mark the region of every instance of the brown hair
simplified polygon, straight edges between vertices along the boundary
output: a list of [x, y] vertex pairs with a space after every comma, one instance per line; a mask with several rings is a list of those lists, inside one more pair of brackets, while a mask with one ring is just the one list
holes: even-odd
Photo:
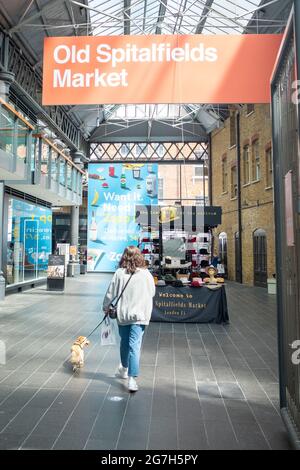
[[146, 265], [144, 257], [139, 249], [135, 246], [130, 246], [126, 247], [121, 258], [119, 266], [122, 268], [126, 269], [127, 273], [131, 274], [135, 272], [137, 268], [146, 268]]

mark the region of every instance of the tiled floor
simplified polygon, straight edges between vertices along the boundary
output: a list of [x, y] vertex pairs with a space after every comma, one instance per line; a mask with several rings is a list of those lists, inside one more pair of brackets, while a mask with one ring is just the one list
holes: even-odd
[[73, 374], [67, 362], [71, 343], [78, 334], [88, 334], [98, 322], [101, 301], [110, 276], [89, 274], [75, 279], [67, 279], [66, 293], [51, 293], [42, 288], [7, 297], [4, 303], [0, 303], [0, 340], [5, 341], [7, 358], [6, 365], [0, 365], [0, 449], [248, 449], [290, 449], [287, 436], [278, 411], [278, 383], [276, 349], [275, 297], [267, 294], [265, 290], [227, 283], [230, 325], [152, 323], [147, 331], [143, 346], [140, 390], [137, 394], [129, 395], [120, 379], [113, 377], [119, 360], [117, 346], [100, 347], [98, 332], [93, 333], [91, 344], [86, 350], [86, 366], [79, 373]]

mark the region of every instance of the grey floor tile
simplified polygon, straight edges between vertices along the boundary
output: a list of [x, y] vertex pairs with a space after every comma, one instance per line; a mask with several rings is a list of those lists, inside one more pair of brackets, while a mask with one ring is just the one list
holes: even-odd
[[84, 437], [76, 436], [62, 436], [55, 444], [52, 448], [54, 450], [81, 450], [84, 448], [86, 441]]
[[243, 423], [245, 424], [257, 422], [255, 416], [251, 410], [247, 401], [246, 400], [232, 399], [225, 399], [224, 402], [226, 409], [231, 421], [234, 423]]
[[279, 383], [262, 383], [262, 386], [267, 395], [271, 401], [274, 401], [279, 399]]
[[152, 417], [151, 422], [149, 434], [149, 449], [177, 449], [178, 447], [177, 428], [175, 414], [171, 417]]
[[179, 449], [197, 449], [201, 450], [208, 449], [208, 443], [206, 435], [204, 423], [201, 414], [195, 415], [187, 414], [184, 416], [179, 416], [178, 421], [178, 437]]
[[116, 442], [114, 441], [98, 439], [89, 439], [86, 445], [85, 449], [88, 450], [114, 450], [115, 448]]
[[291, 444], [288, 438], [288, 436], [284, 426], [282, 422], [261, 422], [260, 424], [272, 450], [291, 450]]
[[20, 434], [12, 433], [14, 434], [8, 433], [1, 433], [0, 436], [0, 450], [17, 450], [19, 447], [24, 438], [24, 434]]
[[221, 393], [218, 384], [215, 382], [203, 382], [197, 381], [197, 387], [200, 400], [207, 398], [209, 399], [213, 398], [217, 398], [215, 399], [221, 398]]
[[41, 436], [34, 434], [33, 434], [24, 445], [21, 449], [22, 450], [50, 450], [52, 447], [54, 442], [54, 438], [49, 438], [45, 436]]
[[[150, 449], [283, 449], [290, 448], [284, 426], [279, 415], [275, 301], [262, 290], [228, 282], [227, 291], [230, 319], [229, 326], [205, 324], [151, 323], [146, 331], [141, 356], [140, 392], [129, 396], [125, 381], [113, 377], [120, 359], [118, 347], [100, 348], [97, 332], [91, 337], [92, 345], [87, 349], [85, 368], [75, 377], [66, 363], [72, 338], [91, 330], [98, 323], [99, 307], [111, 275], [91, 274], [68, 280], [64, 294], [50, 295], [44, 287], [9, 297], [4, 301], [11, 313], [6, 314], [0, 305], [0, 324], [9, 348], [7, 365], [0, 368], [0, 449], [18, 448], [33, 449], [79, 449], [83, 448], [100, 450]], [[40, 307], [42, 301], [45, 307], [42, 314]]]
[[242, 450], [270, 450], [270, 446], [269, 444], [257, 423], [234, 423], [234, 429], [237, 436], [239, 447]]
[[234, 382], [218, 382], [219, 387], [221, 394], [221, 396], [225, 399], [236, 399], [240, 400], [245, 399], [245, 397], [238, 383]]
[[213, 450], [236, 450], [239, 448], [237, 440], [230, 424], [224, 422], [220, 423], [219, 421], [205, 421], [206, 433], [207, 431], [209, 448]]
[[211, 398], [205, 398], [200, 401], [203, 418], [206, 421], [217, 421], [221, 423], [229, 424], [229, 419], [227, 411], [223, 399]]

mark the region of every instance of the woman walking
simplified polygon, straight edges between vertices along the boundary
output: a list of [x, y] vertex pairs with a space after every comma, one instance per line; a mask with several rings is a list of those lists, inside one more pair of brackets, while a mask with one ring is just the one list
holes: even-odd
[[139, 374], [139, 366], [141, 345], [145, 328], [149, 323], [151, 317], [153, 302], [153, 298], [155, 294], [155, 286], [153, 278], [146, 266], [144, 258], [139, 249], [135, 246], [128, 246], [124, 251], [120, 263], [119, 268], [115, 273], [110, 283], [103, 302], [103, 310], [106, 312], [110, 304], [114, 302], [122, 292], [122, 294], [117, 304], [117, 319], [120, 337], [120, 352], [121, 362], [118, 371], [121, 377], [128, 380], [128, 390], [134, 392], [138, 390], [138, 386], [136, 380]]

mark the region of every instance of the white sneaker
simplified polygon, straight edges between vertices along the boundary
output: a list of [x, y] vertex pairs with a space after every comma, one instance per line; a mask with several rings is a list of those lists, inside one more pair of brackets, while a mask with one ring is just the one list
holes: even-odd
[[138, 391], [138, 385], [134, 377], [129, 377], [128, 382], [128, 389], [130, 392], [134, 392]]
[[118, 368], [118, 375], [123, 379], [127, 379], [128, 377], [128, 368], [123, 367], [121, 363]]

